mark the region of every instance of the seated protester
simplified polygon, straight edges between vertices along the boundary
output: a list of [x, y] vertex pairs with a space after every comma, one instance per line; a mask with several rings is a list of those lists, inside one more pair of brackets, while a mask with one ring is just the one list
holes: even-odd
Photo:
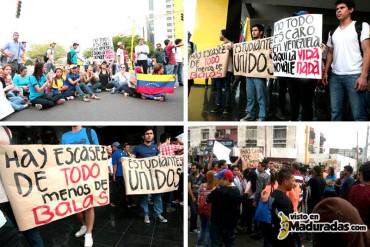
[[32, 104], [39, 110], [46, 109], [52, 107], [56, 105], [63, 104], [65, 101], [62, 95], [58, 94], [53, 96], [46, 94], [47, 89], [51, 87], [51, 81], [47, 79], [46, 75], [44, 74], [46, 71], [46, 66], [44, 66], [44, 63], [38, 62], [35, 65], [33, 74], [30, 78], [29, 86], [30, 92], [29, 99]]
[[109, 82], [110, 82], [111, 78], [111, 73], [109, 71], [108, 66], [106, 61], [103, 61], [100, 67], [100, 71], [98, 75], [99, 75], [99, 80], [101, 84], [102, 90], [107, 90]]
[[[143, 94], [142, 92], [141, 97], [143, 99], [150, 99], [160, 101], [162, 102], [165, 101], [165, 95], [164, 93], [149, 95], [151, 94]], [[156, 64], [154, 67], [153, 75], [163, 75], [164, 73], [164, 68], [162, 64]]]
[[19, 68], [19, 74], [16, 74], [13, 79], [13, 82], [15, 86], [22, 89], [23, 90], [23, 94], [29, 94], [29, 82], [30, 78], [28, 74], [27, 73], [27, 67], [23, 66]]
[[52, 93], [53, 95], [62, 94], [65, 99], [69, 100], [74, 99], [71, 92], [69, 92], [69, 96], [67, 93], [64, 92], [68, 90], [68, 86], [64, 85], [63, 73], [63, 69], [61, 67], [57, 67], [55, 70], [55, 74], [53, 78], [52, 79]]
[[115, 74], [113, 82], [114, 87], [113, 87], [111, 92], [112, 94], [117, 93], [124, 93], [125, 96], [128, 96], [130, 91], [129, 85], [130, 79], [130, 74], [128, 68], [127, 69], [123, 63], [120, 67], [120, 71], [119, 72]]
[[89, 98], [94, 99], [100, 99], [100, 97], [96, 96], [92, 88], [87, 85], [84, 80], [86, 72], [82, 71], [80, 74], [80, 77], [81, 79], [78, 84], [79, 87], [83, 93], [88, 94]]
[[99, 81], [99, 76], [96, 75], [93, 70], [93, 66], [91, 65], [89, 65], [86, 71], [86, 72], [83, 77], [84, 83], [91, 89], [96, 93], [100, 93], [101, 91], [101, 84]]
[[81, 98], [84, 102], [88, 102], [90, 101], [86, 95], [84, 93], [79, 85], [79, 83], [81, 79], [80, 75], [77, 72], [77, 66], [75, 65], [71, 65], [70, 67], [71, 73], [67, 74], [66, 79], [63, 84], [69, 88], [64, 92], [64, 97], [69, 97], [69, 95], [73, 95], [77, 94], [77, 97]]
[[20, 111], [28, 107], [27, 100], [23, 98], [22, 91], [22, 90], [18, 88], [13, 84], [11, 79], [11, 75], [7, 75], [7, 76], [5, 79], [5, 86], [4, 91], [8, 100], [11, 104], [12, 106], [15, 111]]
[[136, 86], [137, 82], [136, 77], [137, 74], [141, 74], [142, 72], [142, 68], [140, 67], [136, 67], [133, 73], [130, 73], [130, 82], [129, 80], [130, 95], [128, 95], [137, 98], [141, 98], [141, 94], [137, 92], [136, 91]]

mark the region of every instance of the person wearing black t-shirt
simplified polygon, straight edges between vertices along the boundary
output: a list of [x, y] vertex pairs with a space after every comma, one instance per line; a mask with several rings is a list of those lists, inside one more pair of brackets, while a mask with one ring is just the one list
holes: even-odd
[[321, 166], [315, 166], [312, 171], [312, 178], [308, 181], [307, 185], [310, 189], [310, 194], [307, 201], [308, 213], [311, 213], [313, 209], [322, 199], [324, 195], [324, 191], [325, 189], [326, 183], [322, 176]]
[[211, 242], [211, 246], [224, 246], [230, 247], [234, 246], [235, 238], [235, 230], [240, 214], [240, 206], [242, 199], [240, 192], [237, 187], [231, 185], [233, 178], [233, 173], [229, 170], [225, 170], [223, 176], [223, 177], [220, 181], [220, 186], [215, 189], [209, 194], [207, 198], [207, 202], [211, 204], [210, 233]]
[[273, 199], [272, 208], [272, 230], [273, 234], [272, 239], [272, 247], [295, 247], [295, 242], [294, 238], [290, 232], [285, 239], [281, 240], [278, 239], [278, 235], [280, 231], [280, 219], [278, 215], [279, 212], [283, 212], [289, 218], [289, 214], [293, 213], [293, 207], [292, 203], [288, 197], [287, 198], [286, 192], [292, 190], [294, 186], [295, 179], [293, 175], [291, 170], [286, 168], [282, 168], [277, 174], [278, 188], [272, 192], [271, 196]]

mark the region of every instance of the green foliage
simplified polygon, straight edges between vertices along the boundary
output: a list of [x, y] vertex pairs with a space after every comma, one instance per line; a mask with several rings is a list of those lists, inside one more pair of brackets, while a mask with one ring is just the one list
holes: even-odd
[[[37, 58], [43, 61], [43, 57], [49, 47], [49, 44], [33, 44], [35, 45], [31, 45], [27, 52], [28, 57], [29, 57], [33, 60]], [[65, 57], [67, 53], [65, 49], [62, 47], [58, 45], [56, 45], [54, 49], [55, 49], [55, 57], [54, 55], [55, 60], [58, 60], [60, 58]]]
[[85, 58], [89, 58], [92, 57], [93, 48], [88, 48], [83, 51], [83, 55]]
[[[115, 35], [117, 36], [113, 36], [112, 40], [113, 42], [114, 50], [116, 51], [118, 47], [117, 44], [118, 42], [122, 42], [124, 44], [125, 48], [128, 52], [130, 57], [131, 57], [131, 53], [130, 55], [131, 50], [131, 46], [132, 36], [127, 36]], [[149, 47], [150, 52], [150, 56], [154, 54], [154, 45], [150, 42], [147, 41], [146, 43]], [[139, 43], [138, 41], [140, 37], [137, 35], [135, 36], [134, 37], [134, 48]]]

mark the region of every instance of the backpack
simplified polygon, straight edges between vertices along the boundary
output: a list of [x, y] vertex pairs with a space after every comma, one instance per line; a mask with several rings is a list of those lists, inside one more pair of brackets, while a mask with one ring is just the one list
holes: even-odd
[[211, 204], [209, 203], [207, 203], [206, 199], [208, 195], [210, 192], [207, 193], [206, 188], [205, 186], [201, 186], [199, 193], [198, 200], [198, 211], [199, 215], [210, 217], [211, 215]]
[[68, 52], [67, 55], [67, 64], [70, 65], [72, 64], [72, 59], [71, 52]]
[[265, 202], [264, 202], [261, 200], [259, 200], [259, 202], [255, 212], [254, 220], [256, 221], [268, 223], [271, 223], [272, 219], [271, 210], [272, 212], [272, 206], [274, 202], [274, 197], [271, 196], [273, 189], [272, 189], [270, 193], [270, 195], [267, 201]]
[[89, 141], [89, 144], [94, 144], [92, 137], [92, 129], [88, 127], [86, 127], [86, 130], [85, 128], [87, 136]]
[[[356, 21], [355, 25], [355, 29], [357, 34], [358, 42], [361, 55], [363, 58], [363, 50], [361, 44], [361, 37], [363, 22], [357, 21]], [[330, 30], [329, 32], [329, 36], [333, 36], [331, 35], [334, 34], [335, 31]]]

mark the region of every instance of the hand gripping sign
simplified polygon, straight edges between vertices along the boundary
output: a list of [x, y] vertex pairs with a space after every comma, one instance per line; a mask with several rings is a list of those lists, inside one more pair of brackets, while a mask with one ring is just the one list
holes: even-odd
[[109, 204], [109, 196], [108, 155], [105, 147], [97, 145], [10, 145], [6, 146], [0, 146], [0, 175], [6, 192], [12, 207], [19, 229], [23, 231], [63, 218], [90, 208]]
[[121, 159], [122, 163], [126, 190], [127, 195], [148, 194], [153, 194], [173, 191], [178, 189], [183, 166], [183, 156], [155, 156], [154, 157], [139, 159], [125, 157]]

